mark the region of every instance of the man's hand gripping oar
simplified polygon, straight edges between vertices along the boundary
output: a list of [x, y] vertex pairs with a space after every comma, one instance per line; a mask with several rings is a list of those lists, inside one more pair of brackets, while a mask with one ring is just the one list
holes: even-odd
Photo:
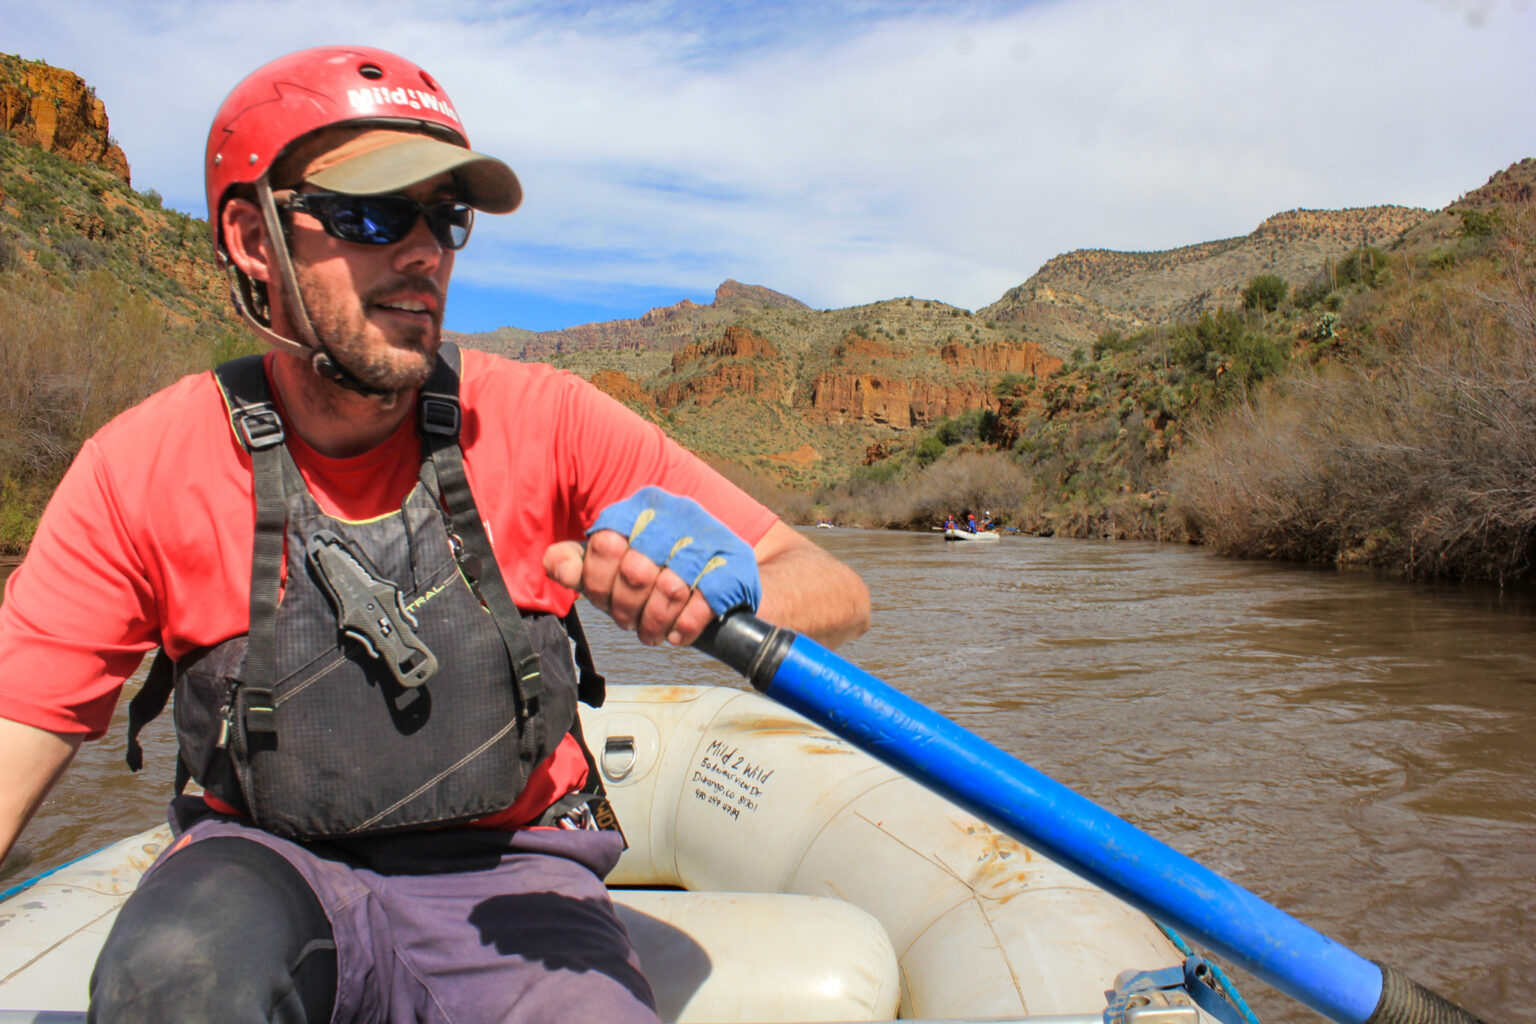
[[732, 609], [756, 610], [761, 600], [761, 585], [754, 550], [690, 498], [673, 495], [655, 487], [647, 487], [602, 511], [588, 531], [586, 546], [570, 540], [547, 548], [542, 564], [548, 577], [583, 594], [594, 605], [611, 616], [621, 628], [634, 631], [644, 644], [691, 645], [717, 616]]

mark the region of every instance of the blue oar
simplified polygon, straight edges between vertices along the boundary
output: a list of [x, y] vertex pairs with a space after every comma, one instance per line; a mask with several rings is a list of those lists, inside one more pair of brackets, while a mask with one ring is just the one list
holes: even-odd
[[695, 645], [745, 675], [756, 688], [952, 800], [999, 829], [1027, 843], [1159, 921], [1185, 934], [1340, 1024], [1482, 1024], [1477, 1017], [1389, 967], [1365, 959], [897, 691], [813, 641], [741, 612], [714, 623]]

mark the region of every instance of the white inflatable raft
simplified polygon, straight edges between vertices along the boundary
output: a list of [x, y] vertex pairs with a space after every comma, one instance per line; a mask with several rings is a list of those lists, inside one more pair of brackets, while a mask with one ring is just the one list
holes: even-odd
[[[1108, 998], [1119, 982], [1121, 1022], [1207, 1024], [1215, 1020], [1176, 991], [1123, 999], [1131, 974], [1175, 967], [1186, 959], [1148, 918], [788, 710], [754, 693], [725, 688], [612, 686], [602, 710], [583, 709], [583, 726], [630, 844], [609, 884], [655, 990], [664, 1021], [742, 1022], [921, 1019], [1012, 1021], [1048, 1017], [1056, 1024], [1103, 1022]], [[164, 828], [142, 833], [15, 889], [0, 905], [0, 1021], [83, 1021], [88, 974], [117, 909], [169, 836]]]
[[946, 541], [958, 541], [975, 542], [998, 541], [1002, 535], [996, 531], [983, 531], [973, 532], [963, 529], [945, 529], [944, 536]]

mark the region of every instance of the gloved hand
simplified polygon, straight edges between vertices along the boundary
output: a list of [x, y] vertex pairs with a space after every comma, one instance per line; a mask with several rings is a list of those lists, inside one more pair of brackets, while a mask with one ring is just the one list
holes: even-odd
[[755, 611], [762, 597], [757, 564], [752, 548], [692, 499], [672, 494], [650, 485], [603, 510], [587, 533], [588, 537], [601, 530], [613, 530], [628, 537], [630, 549], [646, 556], [658, 566], [671, 569], [691, 588], [703, 596], [717, 616], [740, 606]]
[[602, 511], [589, 531], [586, 546], [574, 541], [557, 541], [547, 549], [542, 560], [546, 575], [559, 584], [577, 590], [624, 629], [633, 630], [645, 644], [670, 643], [681, 647], [692, 643], [716, 616], [741, 604], [755, 610], [760, 601], [761, 589], [754, 550], [695, 502], [649, 486]]

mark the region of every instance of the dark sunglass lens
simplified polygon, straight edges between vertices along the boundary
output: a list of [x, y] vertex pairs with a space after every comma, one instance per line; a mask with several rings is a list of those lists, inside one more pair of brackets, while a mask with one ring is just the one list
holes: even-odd
[[469, 205], [459, 202], [446, 201], [434, 204], [427, 208], [428, 224], [437, 240], [447, 249], [454, 250], [462, 248], [467, 242], [473, 222], [473, 210]]
[[398, 241], [410, 231], [418, 216], [419, 206], [407, 198], [395, 196], [348, 197], [334, 207], [338, 229], [347, 232], [340, 237], [371, 244], [390, 244]]

